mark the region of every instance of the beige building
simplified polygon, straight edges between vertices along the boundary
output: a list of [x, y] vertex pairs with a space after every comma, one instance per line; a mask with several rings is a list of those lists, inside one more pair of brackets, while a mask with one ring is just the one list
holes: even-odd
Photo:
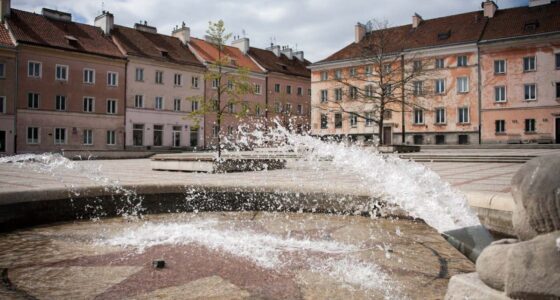
[[10, 37], [3, 19], [4, 13], [4, 7], [0, 13], [2, 17], [0, 23], [0, 155], [12, 155], [15, 151], [15, 140], [16, 136], [15, 123], [16, 87], [16, 52], [15, 47]]

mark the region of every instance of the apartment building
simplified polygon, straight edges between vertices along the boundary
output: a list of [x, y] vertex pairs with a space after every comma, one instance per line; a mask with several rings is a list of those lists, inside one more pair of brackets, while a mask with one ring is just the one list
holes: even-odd
[[14, 45], [5, 26], [3, 17], [7, 15], [6, 10], [2, 6], [0, 14], [1, 18], [0, 23], [0, 155], [10, 155], [15, 153], [15, 139], [16, 135], [15, 124], [15, 113], [16, 85], [16, 53]]
[[[41, 15], [13, 9], [6, 13], [6, 21], [10, 33], [16, 41], [17, 57], [17, 149], [18, 153], [25, 152], [56, 152], [66, 150], [122, 150], [124, 146], [125, 126], [124, 128], [125, 70], [126, 60], [120, 51], [100, 29], [94, 26], [73, 22], [71, 14], [43, 8]], [[9, 8], [9, 1], [2, 0], [2, 4]]]
[[106, 35], [110, 35], [117, 46], [128, 59], [126, 85], [126, 149], [191, 149], [204, 147], [202, 131], [205, 129], [189, 117], [189, 113], [199, 109], [199, 102], [204, 98], [204, 77], [205, 67], [194, 55], [189, 49], [187, 45], [190, 39], [190, 29], [184, 25], [175, 29], [172, 36], [157, 33], [157, 28], [144, 23], [136, 23], [133, 28], [118, 25], [114, 25], [114, 18], [112, 14], [105, 12], [100, 16], [96, 18], [96, 25], [103, 29]]
[[560, 1], [530, 1], [528, 6], [502, 10], [495, 6], [488, 15], [488, 25], [480, 41], [482, 107], [481, 105], [482, 143], [560, 143], [560, 22]]

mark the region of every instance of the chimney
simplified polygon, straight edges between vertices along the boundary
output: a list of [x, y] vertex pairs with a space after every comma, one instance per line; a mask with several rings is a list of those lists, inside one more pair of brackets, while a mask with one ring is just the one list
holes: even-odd
[[417, 13], [415, 13], [412, 18], [412, 27], [417, 29], [423, 20], [421, 16]]
[[299, 61], [303, 62], [304, 60], [304, 52], [302, 51], [298, 51], [293, 53], [294, 57], [296, 57]]
[[358, 43], [365, 37], [366, 33], [366, 26], [360, 23], [357, 23], [355, 26], [355, 43]]
[[144, 21], [144, 23], [135, 23], [134, 28], [137, 30], [152, 33], [157, 33], [157, 28], [152, 26], [149, 26], [147, 22], [148, 21]]
[[177, 38], [184, 44], [182, 45], [187, 45], [190, 41], [190, 28], [185, 26], [187, 25], [185, 23], [184, 21], [181, 26], [182, 27], [178, 27], [172, 31], [172, 36]]
[[9, 0], [0, 0], [0, 21], [4, 21], [6, 17], [9, 17], [11, 12], [11, 1]]
[[544, 5], [551, 4], [551, 0], [529, 0], [529, 7], [532, 7]]
[[250, 41], [249, 38], [242, 37], [244, 38], [238, 38], [232, 42], [231, 46], [238, 48], [243, 54], [247, 54], [247, 53], [249, 50], [250, 45]]
[[490, 0], [486, 0], [486, 1], [482, 3], [482, 5], [484, 13], [484, 17], [491, 18], [493, 18], [498, 8], [497, 4], [494, 1]]
[[278, 45], [271, 44], [271, 46], [266, 49], [270, 51], [271, 51], [278, 57], [280, 56], [281, 52], [281, 47]]
[[114, 27], [114, 15], [107, 11], [103, 11], [101, 15], [97, 16], [94, 21], [94, 25], [97, 27], [101, 28], [101, 29], [106, 36], [110, 35], [112, 30]]
[[64, 12], [59, 11], [46, 8], [42, 8], [42, 15], [48, 18], [56, 20], [65, 21], [69, 22], [72, 21], [72, 16], [70, 13]]
[[292, 49], [287, 46], [285, 46], [281, 51], [281, 53], [285, 55], [291, 60], [293, 57], [293, 53]]

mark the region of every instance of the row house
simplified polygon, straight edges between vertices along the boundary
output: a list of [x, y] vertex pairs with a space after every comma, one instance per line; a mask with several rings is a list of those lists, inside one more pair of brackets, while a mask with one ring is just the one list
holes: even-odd
[[[403, 89], [399, 85], [394, 91], [405, 95], [405, 102], [414, 104], [403, 109], [400, 104], [390, 106], [385, 115], [382, 132], [385, 143], [431, 144], [459, 144], [509, 142], [553, 142], [558, 105], [557, 99], [558, 73], [555, 66], [559, 29], [556, 21], [560, 12], [558, 2], [542, 1], [531, 1], [531, 7], [500, 10], [493, 1], [484, 1], [482, 5], [483, 10], [424, 21], [417, 13], [412, 17], [412, 24], [372, 31], [361, 24], [356, 25], [354, 42], [325, 59], [312, 65], [312, 133], [319, 136], [348, 136], [354, 139], [369, 140], [379, 132], [379, 128], [367, 118], [357, 118], [357, 114], [365, 117], [372, 108], [351, 93], [354, 86], [367, 91], [367, 86], [359, 86], [369, 83], [359, 74], [365, 74], [366, 79], [377, 71], [364, 56], [363, 49], [377, 42], [382, 32], [391, 37], [392, 49], [387, 49], [401, 59], [388, 57], [387, 68], [400, 68], [404, 71], [420, 67], [423, 72]], [[537, 23], [535, 30], [527, 32], [525, 27]], [[501, 69], [514, 62], [518, 62], [505, 72]], [[539, 101], [535, 98], [539, 90]], [[523, 70], [526, 64], [530, 70]]]
[[124, 146], [125, 126], [124, 127], [125, 71], [126, 59], [109, 38], [105, 36], [97, 27], [73, 22], [71, 14], [43, 8], [41, 15], [10, 8], [10, 1], [2, 1], [2, 7], [6, 7], [4, 18], [17, 49], [17, 84], [16, 103], [17, 117], [16, 121], [17, 135], [16, 140], [17, 152], [57, 152], [67, 150], [122, 150]]
[[15, 111], [16, 89], [16, 55], [15, 46], [10, 38], [9, 33], [5, 26], [4, 20], [4, 16], [8, 15], [5, 7], [2, 7], [0, 16], [2, 17], [0, 24], [0, 155], [9, 155], [15, 153], [15, 138], [16, 134], [15, 127]]
[[94, 21], [104, 32], [107, 36], [111, 36], [114, 42], [127, 58], [126, 99], [126, 142], [127, 149], [154, 149], [187, 148], [191, 149], [203, 147], [202, 127], [198, 126], [193, 119], [188, 117], [191, 112], [198, 109], [200, 100], [204, 95], [204, 77], [205, 67], [197, 59], [187, 46], [190, 38], [189, 29], [184, 26], [175, 30], [172, 36], [159, 34], [155, 27], [138, 23], [131, 28], [118, 25], [114, 25], [114, 18], [112, 14], [105, 12]]

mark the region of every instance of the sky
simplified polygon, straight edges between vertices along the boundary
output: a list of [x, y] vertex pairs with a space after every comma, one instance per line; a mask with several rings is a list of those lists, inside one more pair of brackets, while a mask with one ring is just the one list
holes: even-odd
[[[103, 10], [107, 10], [114, 14], [116, 24], [132, 27], [138, 21], [147, 21], [149, 25], [157, 27], [159, 33], [170, 34], [174, 26], [179, 25], [184, 21], [191, 30], [191, 35], [203, 38], [208, 27], [208, 22], [222, 19], [225, 23], [227, 31], [236, 35], [248, 37], [252, 46], [266, 48], [273, 42], [279, 45], [285, 45], [304, 52], [307, 59], [313, 62], [323, 59], [352, 42], [354, 38], [354, 25], [358, 22], [365, 23], [369, 20], [387, 21], [390, 26], [410, 24], [412, 15], [416, 13], [427, 19], [482, 9], [480, 0], [302, 0], [140, 0], [12, 0], [12, 7], [19, 9], [40, 13], [43, 7], [64, 11], [72, 13], [73, 20], [93, 25], [93, 20]], [[504, 8], [526, 5], [528, 0], [497, 0], [498, 6]]]

